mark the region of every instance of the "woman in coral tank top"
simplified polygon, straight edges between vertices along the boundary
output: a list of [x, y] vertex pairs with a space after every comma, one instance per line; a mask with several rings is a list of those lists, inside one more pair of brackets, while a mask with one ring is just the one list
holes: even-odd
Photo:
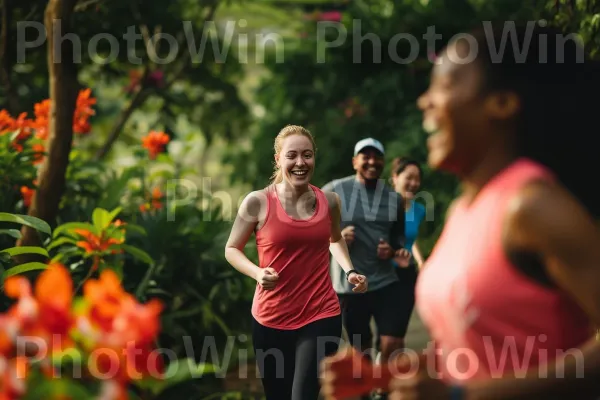
[[600, 397], [600, 343], [594, 339], [592, 326], [600, 326], [600, 236], [596, 221], [600, 213], [600, 195], [595, 181], [586, 174], [598, 170], [598, 99], [600, 74], [596, 65], [582, 59], [583, 49], [557, 31], [529, 24], [517, 29], [502, 25], [493, 30], [472, 32], [471, 41], [463, 40], [450, 43], [434, 67], [430, 88], [417, 102], [424, 113], [424, 128], [428, 132], [429, 164], [436, 169], [451, 172], [462, 180], [463, 192], [450, 209], [444, 230], [417, 280], [416, 305], [436, 344], [421, 357], [401, 357], [381, 371], [369, 368], [365, 379], [356, 385], [348, 372], [361, 360], [354, 354], [340, 354], [327, 360], [323, 377], [329, 398], [341, 399], [374, 386], [388, 386], [391, 399], [588, 399]]
[[[338, 299], [333, 289], [329, 271], [331, 253], [346, 272], [348, 281], [355, 286], [353, 291], [364, 292], [367, 288], [367, 279], [353, 268], [345, 241], [340, 234], [340, 201], [335, 193], [323, 191], [309, 183], [315, 166], [315, 144], [311, 133], [303, 127], [290, 125], [284, 128], [275, 139], [275, 152], [276, 170], [273, 177], [273, 184], [265, 189], [251, 193], [243, 200], [226, 247], [226, 258], [236, 269], [257, 281], [252, 311], [254, 321], [253, 344], [267, 400], [316, 400], [320, 392], [318, 367], [321, 359], [337, 351], [341, 335], [341, 319]], [[259, 265], [254, 265], [242, 251], [253, 231], [256, 236]]]

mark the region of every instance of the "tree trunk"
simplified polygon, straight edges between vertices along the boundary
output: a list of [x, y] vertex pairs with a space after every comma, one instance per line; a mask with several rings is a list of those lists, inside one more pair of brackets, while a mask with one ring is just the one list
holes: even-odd
[[[51, 107], [49, 118], [49, 133], [47, 141], [47, 154], [38, 176], [38, 188], [33, 198], [29, 211], [29, 215], [40, 218], [53, 225], [58, 211], [61, 198], [64, 192], [66, 175], [73, 138], [73, 119], [79, 87], [72, 43], [70, 40], [59, 40], [72, 31], [71, 18], [77, 0], [49, 0], [45, 12], [45, 24], [47, 36], [48, 50], [47, 58], [49, 73]], [[40, 240], [36, 231], [25, 226], [22, 231], [23, 236], [19, 245], [40, 245]]]

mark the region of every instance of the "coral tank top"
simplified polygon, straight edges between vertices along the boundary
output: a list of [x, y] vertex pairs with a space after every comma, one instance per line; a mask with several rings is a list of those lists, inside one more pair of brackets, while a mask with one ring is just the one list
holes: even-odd
[[274, 290], [266, 290], [257, 284], [253, 300], [252, 315], [263, 326], [286, 330], [297, 329], [322, 318], [340, 315], [339, 301], [333, 289], [331, 278], [329, 273], [330, 257], [329, 247], [330, 243], [331, 221], [328, 202], [324, 193], [317, 187], [309, 185], [316, 195], [316, 207], [312, 216], [305, 220], [292, 219], [284, 210], [273, 185], [266, 190], [268, 207], [264, 224], [255, 234], [260, 268], [270, 267], [277, 271], [279, 279]]
[[578, 306], [559, 290], [542, 286], [524, 275], [507, 259], [502, 244], [502, 227], [508, 202], [522, 186], [533, 180], [554, 178], [545, 168], [527, 159], [520, 159], [502, 171], [485, 186], [470, 206], [459, 200], [417, 281], [417, 308], [435, 343], [439, 371], [445, 381], [458, 383], [478, 379], [505, 376], [522, 376], [528, 368], [538, 367], [543, 374], [545, 364], [566, 353], [570, 358], [576, 355], [568, 350], [578, 347], [592, 336], [591, 324]]

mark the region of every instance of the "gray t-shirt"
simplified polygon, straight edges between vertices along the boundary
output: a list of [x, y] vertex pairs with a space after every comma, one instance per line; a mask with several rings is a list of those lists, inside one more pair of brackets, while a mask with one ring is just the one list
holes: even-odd
[[[355, 238], [353, 243], [349, 245], [349, 251], [352, 262], [356, 270], [368, 278], [368, 291], [373, 291], [398, 281], [394, 268], [390, 260], [383, 260], [377, 257], [377, 248], [381, 237], [396, 250], [403, 247], [405, 228], [405, 216], [402, 197], [381, 179], [376, 186], [371, 188], [364, 185], [353, 176], [335, 180], [325, 185], [321, 190], [334, 192], [339, 195], [341, 202], [341, 229], [352, 224], [355, 228]], [[352, 293], [352, 286], [348, 282], [344, 271], [332, 256], [331, 261], [331, 273], [334, 289], [338, 294]]]

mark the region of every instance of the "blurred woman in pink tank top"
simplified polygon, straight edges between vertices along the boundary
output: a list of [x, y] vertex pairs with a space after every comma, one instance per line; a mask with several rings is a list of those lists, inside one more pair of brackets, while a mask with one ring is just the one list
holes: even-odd
[[[353, 268], [345, 240], [341, 237], [340, 222], [341, 214], [339, 198], [336, 193], [323, 191], [309, 183], [314, 171], [316, 147], [311, 133], [301, 126], [289, 125], [281, 130], [275, 140], [275, 171], [272, 184], [266, 188], [251, 193], [244, 199], [232, 228], [225, 252], [226, 258], [232, 266], [257, 282], [252, 308], [253, 326], [252, 338], [256, 359], [267, 400], [317, 400], [319, 395], [319, 364], [322, 358], [335, 352], [339, 346], [342, 328], [340, 305], [329, 274], [330, 253], [346, 272], [346, 276], [354, 291], [361, 293], [367, 290], [367, 278]], [[243, 250], [250, 236], [255, 233], [258, 255], [258, 266], [248, 259]]]
[[[388, 387], [391, 399], [600, 399], [600, 343], [593, 336], [593, 326], [600, 326], [600, 234], [596, 221], [600, 213], [600, 191], [586, 173], [598, 170], [598, 99], [600, 75], [597, 64], [584, 60], [582, 47], [556, 30], [530, 25], [511, 30], [507, 25], [471, 32], [471, 39], [450, 42], [434, 67], [429, 89], [417, 101], [424, 114], [424, 129], [430, 134], [428, 163], [435, 169], [451, 172], [461, 179], [463, 190], [448, 211], [445, 227], [417, 282], [416, 305], [435, 343], [420, 355], [407, 353], [385, 367], [372, 366], [351, 352], [340, 353], [325, 361], [323, 380], [328, 399], [342, 399], [375, 387]], [[362, 365], [363, 380], [357, 381], [350, 378], [358, 365]]]

